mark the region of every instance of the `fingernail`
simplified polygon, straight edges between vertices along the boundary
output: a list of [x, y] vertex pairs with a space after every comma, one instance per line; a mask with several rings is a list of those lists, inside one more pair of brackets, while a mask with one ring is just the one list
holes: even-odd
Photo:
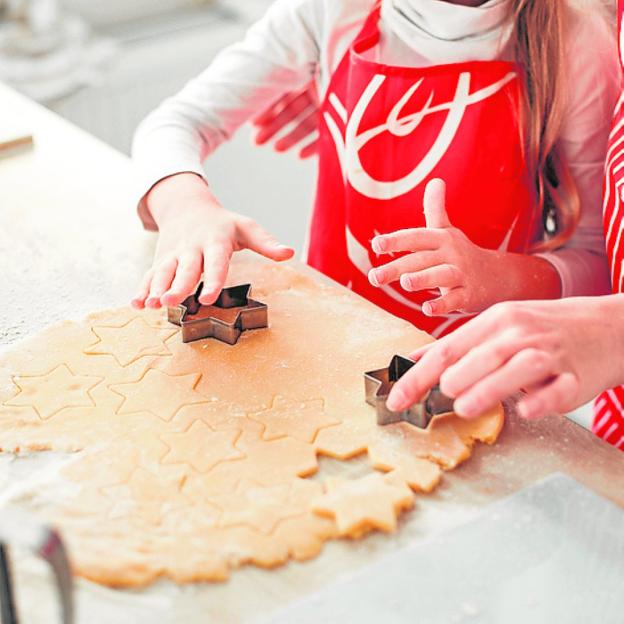
[[432, 306], [429, 302], [425, 302], [422, 306], [422, 311], [425, 315], [430, 317], [433, 316], [433, 310]]
[[[412, 286], [411, 279], [406, 275], [402, 275], [400, 278], [400, 284], [403, 289], [408, 291], [412, 290]], [[423, 305], [423, 309], [424, 311], [424, 307]]]
[[372, 240], [372, 248], [374, 252], [378, 254], [383, 253], [384, 249], [384, 243], [383, 239], [377, 238], [376, 238]]
[[468, 400], [461, 398], [454, 400], [453, 411], [458, 415], [462, 417], [469, 418], [479, 415], [479, 406], [473, 401]]
[[386, 406], [388, 410], [396, 412], [401, 411], [407, 407], [406, 399], [403, 393], [399, 390], [393, 390], [390, 394], [386, 402]]
[[374, 269], [370, 271], [369, 272], [368, 277], [370, 282], [373, 286], [378, 287], [380, 285], [378, 272]]

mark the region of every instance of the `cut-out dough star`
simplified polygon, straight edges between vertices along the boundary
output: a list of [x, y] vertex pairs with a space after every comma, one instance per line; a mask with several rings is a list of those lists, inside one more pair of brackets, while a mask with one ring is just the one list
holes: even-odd
[[261, 423], [265, 428], [262, 438], [266, 440], [272, 440], [288, 436], [305, 442], [312, 443], [320, 430], [333, 425], [337, 425], [342, 422], [325, 413], [323, 399], [317, 399], [302, 401], [295, 401], [276, 395], [270, 408], [255, 413], [249, 414], [249, 418]]
[[209, 400], [194, 389], [201, 377], [200, 373], [172, 376], [156, 369], [149, 369], [141, 379], [135, 382], [111, 385], [109, 389], [125, 398], [117, 413], [122, 415], [148, 411], [166, 421], [170, 421], [176, 413], [183, 406], [205, 402]]
[[340, 536], [358, 537], [373, 528], [386, 532], [396, 531], [397, 517], [403, 510], [413, 507], [413, 492], [404, 484], [390, 482], [377, 472], [363, 478], [352, 480], [331, 479], [326, 482], [326, 493], [312, 503], [312, 510], [317, 514], [335, 518]]
[[175, 464], [186, 463], [199, 472], [205, 473], [221, 462], [243, 459], [246, 455], [234, 446], [241, 432], [237, 430], [215, 431], [201, 421], [197, 419], [186, 432], [163, 434], [160, 438], [169, 446], [169, 450], [162, 460], [162, 464]]
[[17, 395], [4, 403], [9, 406], [30, 406], [35, 410], [41, 419], [48, 419], [64, 408], [75, 407], [92, 407], [96, 404], [89, 393], [103, 378], [92, 376], [74, 375], [67, 365], [61, 364], [45, 375], [13, 377], [13, 382], [20, 391]]
[[123, 367], [127, 366], [143, 356], [166, 356], [171, 354], [164, 342], [176, 333], [178, 329], [166, 329], [149, 326], [141, 317], [137, 317], [122, 326], [92, 326], [92, 332], [97, 336], [98, 340], [83, 351], [87, 354], [101, 354], [110, 355]]
[[225, 527], [241, 525], [249, 526], [265, 534], [270, 534], [281, 520], [303, 514], [309, 509], [310, 501], [319, 494], [321, 488], [317, 483], [301, 479], [271, 486], [263, 486], [248, 480], [241, 481], [234, 492], [215, 497], [212, 500], [222, 511], [218, 526]]

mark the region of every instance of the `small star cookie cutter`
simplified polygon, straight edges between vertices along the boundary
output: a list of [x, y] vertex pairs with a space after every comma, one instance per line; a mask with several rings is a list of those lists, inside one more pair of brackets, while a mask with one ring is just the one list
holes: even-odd
[[421, 401], [410, 408], [400, 412], [394, 412], [389, 410], [386, 405], [387, 399], [394, 384], [414, 366], [415, 362], [396, 354], [392, 359], [389, 367], [365, 373], [365, 384], [366, 402], [376, 408], [377, 414], [377, 425], [384, 426], [404, 421], [425, 430], [436, 415], [451, 412], [453, 408], [453, 400], [443, 394], [438, 387], [433, 388]]
[[268, 307], [264, 304], [249, 298], [251, 284], [246, 284], [223, 289], [214, 304], [207, 306], [199, 303], [199, 297], [203, 284], [200, 284], [196, 292], [177, 307], [168, 308], [168, 321], [181, 327], [183, 343], [187, 343], [207, 338], [213, 338], [230, 345], [236, 344], [244, 331], [268, 327]]
[[0, 519], [0, 624], [18, 624], [19, 619], [15, 599], [13, 578], [8, 551], [9, 544], [18, 546], [35, 554], [47, 563], [53, 573], [61, 614], [62, 624], [73, 624], [74, 618], [73, 587], [71, 569], [68, 556], [62, 540], [57, 531], [20, 512], [9, 510], [3, 510]]

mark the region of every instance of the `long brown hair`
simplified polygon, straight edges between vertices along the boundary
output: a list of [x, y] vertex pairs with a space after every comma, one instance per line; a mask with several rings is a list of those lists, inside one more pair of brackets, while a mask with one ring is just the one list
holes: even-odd
[[[568, 0], [514, 0], [512, 9], [514, 22], [512, 41], [516, 61], [524, 67], [525, 85], [523, 96], [522, 117], [524, 132], [525, 157], [531, 178], [535, 181], [538, 204], [545, 217], [545, 234], [533, 247], [534, 252], [560, 247], [571, 237], [580, 217], [580, 202], [576, 186], [558, 145], [565, 105], [565, 36], [568, 17]], [[548, 222], [556, 222], [549, 233]]]

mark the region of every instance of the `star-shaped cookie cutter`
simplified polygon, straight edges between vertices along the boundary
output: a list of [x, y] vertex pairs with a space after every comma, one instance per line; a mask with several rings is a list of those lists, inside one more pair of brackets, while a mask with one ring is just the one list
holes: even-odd
[[181, 327], [182, 331], [182, 339], [184, 343], [192, 342], [206, 338], [214, 338], [230, 345], [235, 345], [244, 331], [268, 327], [268, 307], [264, 304], [249, 298], [251, 284], [246, 284], [223, 289], [214, 304], [208, 306], [198, 303], [203, 284], [200, 284], [196, 292], [175, 308], [168, 308], [168, 321]]
[[433, 388], [421, 401], [410, 408], [400, 412], [394, 412], [389, 410], [386, 405], [387, 399], [394, 384], [414, 366], [415, 362], [396, 354], [392, 359], [389, 367], [365, 373], [365, 382], [366, 402], [376, 408], [377, 414], [377, 424], [383, 426], [403, 421], [411, 424], [422, 429], [426, 429], [434, 416], [453, 411], [453, 400], [443, 394], [438, 387]]

